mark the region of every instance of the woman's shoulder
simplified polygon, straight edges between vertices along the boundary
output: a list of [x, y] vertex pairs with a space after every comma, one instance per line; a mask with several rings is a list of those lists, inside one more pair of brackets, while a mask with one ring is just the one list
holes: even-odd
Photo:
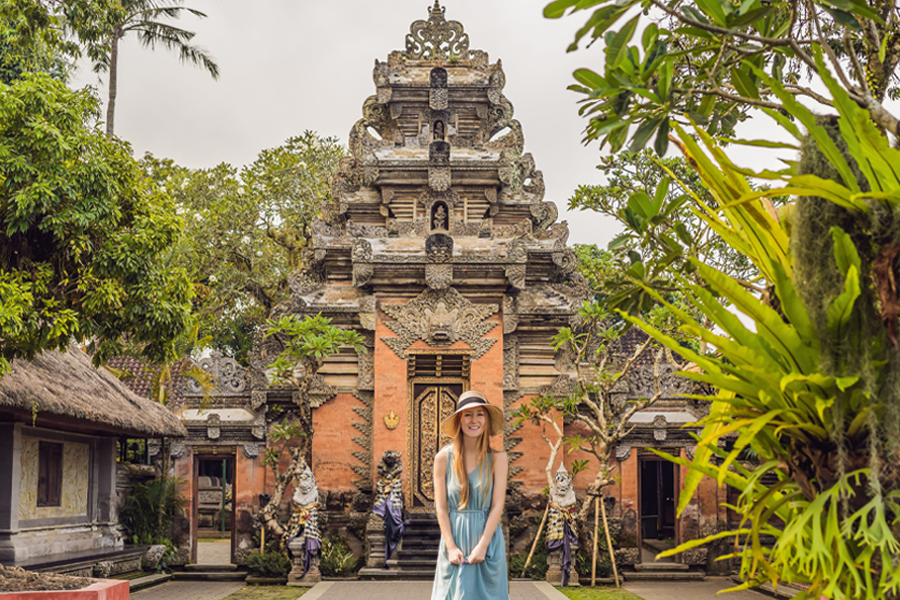
[[435, 457], [435, 462], [441, 461], [442, 462], [447, 462], [451, 455], [452, 450], [450, 444], [441, 448], [437, 453]]

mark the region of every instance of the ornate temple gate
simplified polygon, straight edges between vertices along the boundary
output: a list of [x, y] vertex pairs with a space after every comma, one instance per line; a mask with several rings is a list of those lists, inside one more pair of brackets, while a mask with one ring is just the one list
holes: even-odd
[[459, 395], [468, 388], [470, 357], [470, 351], [454, 351], [410, 350], [408, 364], [409, 394], [409, 426], [407, 436], [407, 452], [410, 467], [406, 497], [407, 510], [418, 512], [432, 512], [434, 507], [433, 464], [434, 457], [438, 450], [452, 441], [439, 430], [441, 421], [454, 412]]

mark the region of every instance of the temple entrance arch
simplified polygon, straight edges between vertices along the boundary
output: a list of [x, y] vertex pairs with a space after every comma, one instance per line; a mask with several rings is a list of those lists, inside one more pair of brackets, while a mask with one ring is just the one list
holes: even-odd
[[406, 498], [407, 510], [415, 512], [434, 512], [433, 460], [437, 451], [452, 441], [440, 431], [440, 422], [455, 411], [458, 396], [469, 388], [469, 377], [470, 351], [448, 350], [439, 351], [429, 350], [409, 350], [408, 379], [409, 383], [407, 449], [409, 469]]

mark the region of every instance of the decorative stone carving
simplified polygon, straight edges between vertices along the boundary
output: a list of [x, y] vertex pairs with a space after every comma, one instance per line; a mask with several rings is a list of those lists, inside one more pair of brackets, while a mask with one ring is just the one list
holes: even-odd
[[255, 411], [265, 404], [267, 400], [267, 392], [264, 390], [252, 390], [250, 396], [250, 404], [251, 408]]
[[316, 408], [323, 405], [329, 400], [335, 396], [337, 392], [333, 387], [325, 384], [323, 375], [317, 373], [312, 376], [307, 393], [309, 398], [310, 406]]
[[514, 332], [518, 325], [519, 318], [518, 313], [517, 300], [515, 296], [509, 295], [505, 295], [503, 301], [502, 307], [503, 307], [502, 313], [503, 331], [504, 334], [509, 334]]
[[368, 492], [372, 490], [372, 473], [373, 417], [374, 392], [358, 390], [353, 394], [363, 405], [352, 409], [362, 420], [351, 423], [365, 437], [352, 437], [353, 442], [359, 445], [362, 449], [351, 453], [362, 463], [351, 465], [351, 469], [361, 478], [354, 481], [354, 485], [361, 491]]
[[[210, 356], [199, 361], [198, 366], [209, 374], [216, 385], [216, 396], [233, 396], [245, 394], [247, 383], [247, 376], [246, 369], [238, 364], [234, 359], [224, 356], [220, 351], [213, 351]], [[202, 396], [204, 392], [203, 386], [193, 378], [183, 378], [185, 386], [184, 392], [186, 396]]]
[[[358, 224], [351, 220], [347, 220], [347, 230], [353, 237], [360, 238], [385, 238], [389, 236], [389, 232], [386, 227], [369, 225]], [[367, 262], [372, 259], [371, 252], [371, 245], [369, 245], [368, 254], [366, 258], [366, 250], [361, 248], [362, 253], [359, 260]]]
[[211, 413], [207, 418], [207, 437], [212, 440], [217, 440], [220, 436], [221, 431], [220, 427], [221, 417], [216, 413]]
[[433, 233], [425, 239], [425, 248], [426, 260], [431, 263], [444, 263], [449, 262], [452, 257], [454, 244], [452, 236], [441, 233]]
[[578, 259], [573, 250], [567, 247], [562, 239], [558, 239], [554, 246], [554, 250], [551, 256], [552, 262], [558, 267], [559, 271], [562, 275], [567, 275], [575, 271], [578, 266]]
[[[434, 110], [447, 110], [449, 97], [447, 86], [448, 79], [446, 70], [440, 67], [435, 67], [430, 74], [430, 81], [431, 87], [429, 97], [429, 107]], [[434, 139], [438, 139], [436, 135]]]
[[426, 283], [430, 289], [437, 290], [442, 290], [446, 289], [451, 285], [453, 277], [453, 266], [449, 264], [425, 264], [425, 277]]
[[687, 459], [692, 461], [694, 459], [696, 451], [696, 445], [685, 446], [685, 452]]
[[141, 567], [144, 572], [155, 573], [159, 564], [166, 552], [166, 545], [151, 545], [142, 558]]
[[243, 450], [245, 457], [250, 458], [257, 458], [259, 455], [259, 448], [257, 444], [243, 444]]
[[403, 501], [401, 477], [403, 466], [400, 453], [389, 449], [383, 455], [377, 469], [378, 475], [373, 513], [383, 520], [384, 545], [384, 568], [387, 568], [387, 561], [391, 557], [403, 534], [403, 518], [402, 513]]
[[451, 178], [450, 161], [450, 147], [449, 143], [442, 141], [433, 141], [429, 147], [428, 184], [431, 189], [435, 191], [444, 191], [450, 189]]
[[353, 265], [352, 277], [353, 279], [353, 286], [359, 288], [363, 287], [369, 283], [374, 273], [374, 266], [369, 263], [358, 263]]
[[[578, 548], [578, 535], [574, 515], [576, 499], [572, 478], [561, 462], [550, 488], [550, 501], [548, 513], [547, 540], [547, 547], [554, 559], [549, 561], [550, 567], [546, 575], [547, 580], [553, 584], [565, 586], [570, 584], [570, 578], [574, 570], [573, 549]], [[575, 585], [577, 585], [577, 574], [575, 574]]]
[[560, 375], [548, 386], [542, 387], [540, 393], [543, 395], [551, 395], [559, 397], [565, 397], [574, 392], [577, 386], [577, 382], [576, 379], [568, 375]]
[[561, 241], [562, 248], [565, 248], [569, 235], [569, 229], [566, 221], [564, 221], [555, 223], [548, 228], [534, 233], [535, 239], [544, 240], [556, 239]]
[[293, 566], [288, 579], [288, 585], [305, 586], [317, 583], [322, 579], [318, 568], [321, 539], [318, 520], [319, 504], [319, 493], [314, 475], [307, 464], [294, 481], [294, 493], [291, 504], [292, 509], [286, 536], [292, 557]]
[[461, 339], [476, 351], [473, 360], [480, 358], [497, 340], [482, 338], [495, 327], [497, 323], [485, 322], [486, 318], [497, 312], [498, 306], [494, 304], [473, 304], [452, 287], [442, 290], [427, 289], [408, 303], [400, 305], [384, 304], [381, 309], [394, 320], [386, 322], [387, 327], [398, 336], [381, 338], [401, 358], [406, 358], [405, 350], [417, 340], [422, 340], [434, 347], [446, 347]]
[[615, 452], [615, 456], [617, 460], [621, 462], [627, 460], [631, 453], [631, 446], [619, 443], [616, 447]]
[[256, 417], [253, 422], [251, 429], [251, 434], [253, 438], [260, 440], [266, 439], [266, 424], [265, 417], [268, 407], [264, 404], [259, 410]]
[[509, 284], [516, 289], [522, 290], [526, 288], [526, 265], [522, 264], [513, 264], [507, 266], [505, 269], [505, 274]]
[[503, 390], [516, 390], [519, 386], [519, 344], [517, 336], [504, 336], [503, 375]]
[[160, 453], [162, 443], [163, 442], [159, 439], [154, 438], [147, 440], [148, 453], [148, 457], [152, 459]]
[[434, 6], [430, 9], [428, 20], [415, 20], [410, 27], [410, 32], [406, 37], [406, 49], [405, 54], [408, 59], [418, 59], [429, 60], [439, 58], [449, 59], [455, 57], [462, 59], [469, 59], [469, 38], [460, 22], [444, 20], [445, 8], [440, 6], [436, 0]]
[[532, 216], [534, 224], [534, 231], [540, 231], [545, 229], [556, 221], [558, 217], [558, 210], [556, 206], [553, 202], [542, 202], [538, 203], [533, 203], [530, 208], [530, 212]]
[[184, 455], [185, 451], [185, 444], [181, 441], [177, 441], [172, 443], [170, 456], [173, 458], [180, 458]]
[[365, 351], [361, 350], [357, 352], [358, 368], [358, 376], [357, 389], [362, 390], [374, 390], [374, 336], [370, 333], [363, 333]]

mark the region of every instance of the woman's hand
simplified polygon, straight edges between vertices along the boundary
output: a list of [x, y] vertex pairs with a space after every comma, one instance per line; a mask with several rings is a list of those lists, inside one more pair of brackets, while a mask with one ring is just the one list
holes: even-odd
[[463, 552], [457, 547], [448, 550], [448, 558], [450, 563], [454, 565], [460, 565], [465, 561], [465, 557]]
[[479, 542], [472, 551], [466, 560], [471, 564], [476, 564], [484, 562], [488, 545], [482, 542]]

